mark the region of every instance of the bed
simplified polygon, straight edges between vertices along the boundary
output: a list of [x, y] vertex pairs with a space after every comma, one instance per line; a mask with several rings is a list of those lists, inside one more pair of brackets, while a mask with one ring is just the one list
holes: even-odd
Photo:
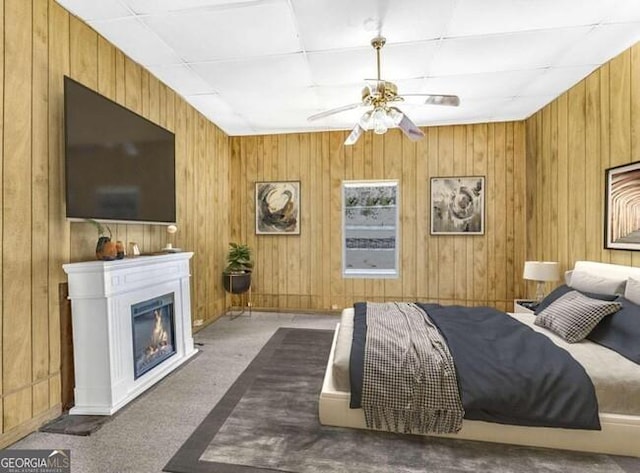
[[[505, 318], [523, 325], [547, 338], [556, 346], [565, 351], [582, 366], [593, 384], [599, 410], [597, 414], [601, 430], [586, 430], [571, 428], [537, 427], [464, 419], [461, 430], [454, 434], [428, 434], [463, 439], [624, 455], [640, 457], [640, 368], [640, 364], [602, 345], [585, 339], [577, 343], [569, 343], [546, 328], [535, 324], [536, 314], [503, 314]], [[341, 322], [336, 329], [319, 400], [319, 419], [322, 424], [327, 425], [366, 429], [365, 414], [362, 408], [350, 408], [351, 396], [348, 378], [345, 382], [345, 365], [347, 372], [350, 347], [345, 347], [345, 340], [353, 331], [353, 307], [343, 310]], [[601, 279], [625, 281], [640, 281], [640, 268], [592, 262], [577, 262], [574, 269], [575, 279], [573, 285], [586, 293], [619, 292], [623, 287], [603, 287]], [[568, 277], [569, 290], [573, 289], [570, 273]], [[601, 323], [595, 328], [599, 329], [606, 324]], [[640, 293], [640, 282], [636, 288]]]

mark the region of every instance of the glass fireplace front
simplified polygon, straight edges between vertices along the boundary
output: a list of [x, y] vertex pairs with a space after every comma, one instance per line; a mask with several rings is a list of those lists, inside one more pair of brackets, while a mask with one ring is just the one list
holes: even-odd
[[175, 342], [174, 295], [171, 293], [135, 304], [131, 306], [133, 333], [134, 380], [138, 378], [176, 353]]

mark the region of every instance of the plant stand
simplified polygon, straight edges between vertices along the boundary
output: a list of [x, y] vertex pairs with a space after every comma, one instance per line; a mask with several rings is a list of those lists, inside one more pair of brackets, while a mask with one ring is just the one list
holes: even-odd
[[236, 276], [229, 274], [225, 276], [225, 282], [228, 281], [228, 286], [227, 291], [232, 294], [232, 297], [237, 294], [240, 298], [240, 306], [231, 306], [226, 312], [229, 316], [231, 320], [243, 315], [247, 315], [250, 317], [252, 314], [252, 291], [250, 281], [247, 289], [245, 289], [246, 283], [240, 280], [241, 284], [235, 284], [240, 286], [240, 290], [234, 290], [234, 280], [236, 280]]

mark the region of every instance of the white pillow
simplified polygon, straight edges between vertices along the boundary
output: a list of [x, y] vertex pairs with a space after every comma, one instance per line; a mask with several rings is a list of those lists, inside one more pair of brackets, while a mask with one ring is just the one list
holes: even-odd
[[566, 285], [571, 287], [571, 279], [573, 271], [574, 270], [567, 270], [569, 271], [565, 271], [564, 276], [565, 283]]
[[601, 276], [590, 272], [579, 270], [574, 270], [571, 275], [570, 282], [570, 287], [583, 292], [588, 292], [596, 294], [614, 295], [624, 293], [624, 289], [627, 278], [617, 277], [617, 278]]
[[633, 278], [628, 278], [625, 288], [624, 297], [635, 304], [640, 305], [640, 281]]

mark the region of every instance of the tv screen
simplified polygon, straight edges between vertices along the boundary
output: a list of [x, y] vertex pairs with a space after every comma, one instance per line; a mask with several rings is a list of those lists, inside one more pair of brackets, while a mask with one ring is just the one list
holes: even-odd
[[175, 223], [176, 216], [175, 195], [175, 138], [174, 134], [69, 78], [64, 79], [66, 176], [66, 212], [69, 219], [90, 219], [127, 222], [160, 223]]

